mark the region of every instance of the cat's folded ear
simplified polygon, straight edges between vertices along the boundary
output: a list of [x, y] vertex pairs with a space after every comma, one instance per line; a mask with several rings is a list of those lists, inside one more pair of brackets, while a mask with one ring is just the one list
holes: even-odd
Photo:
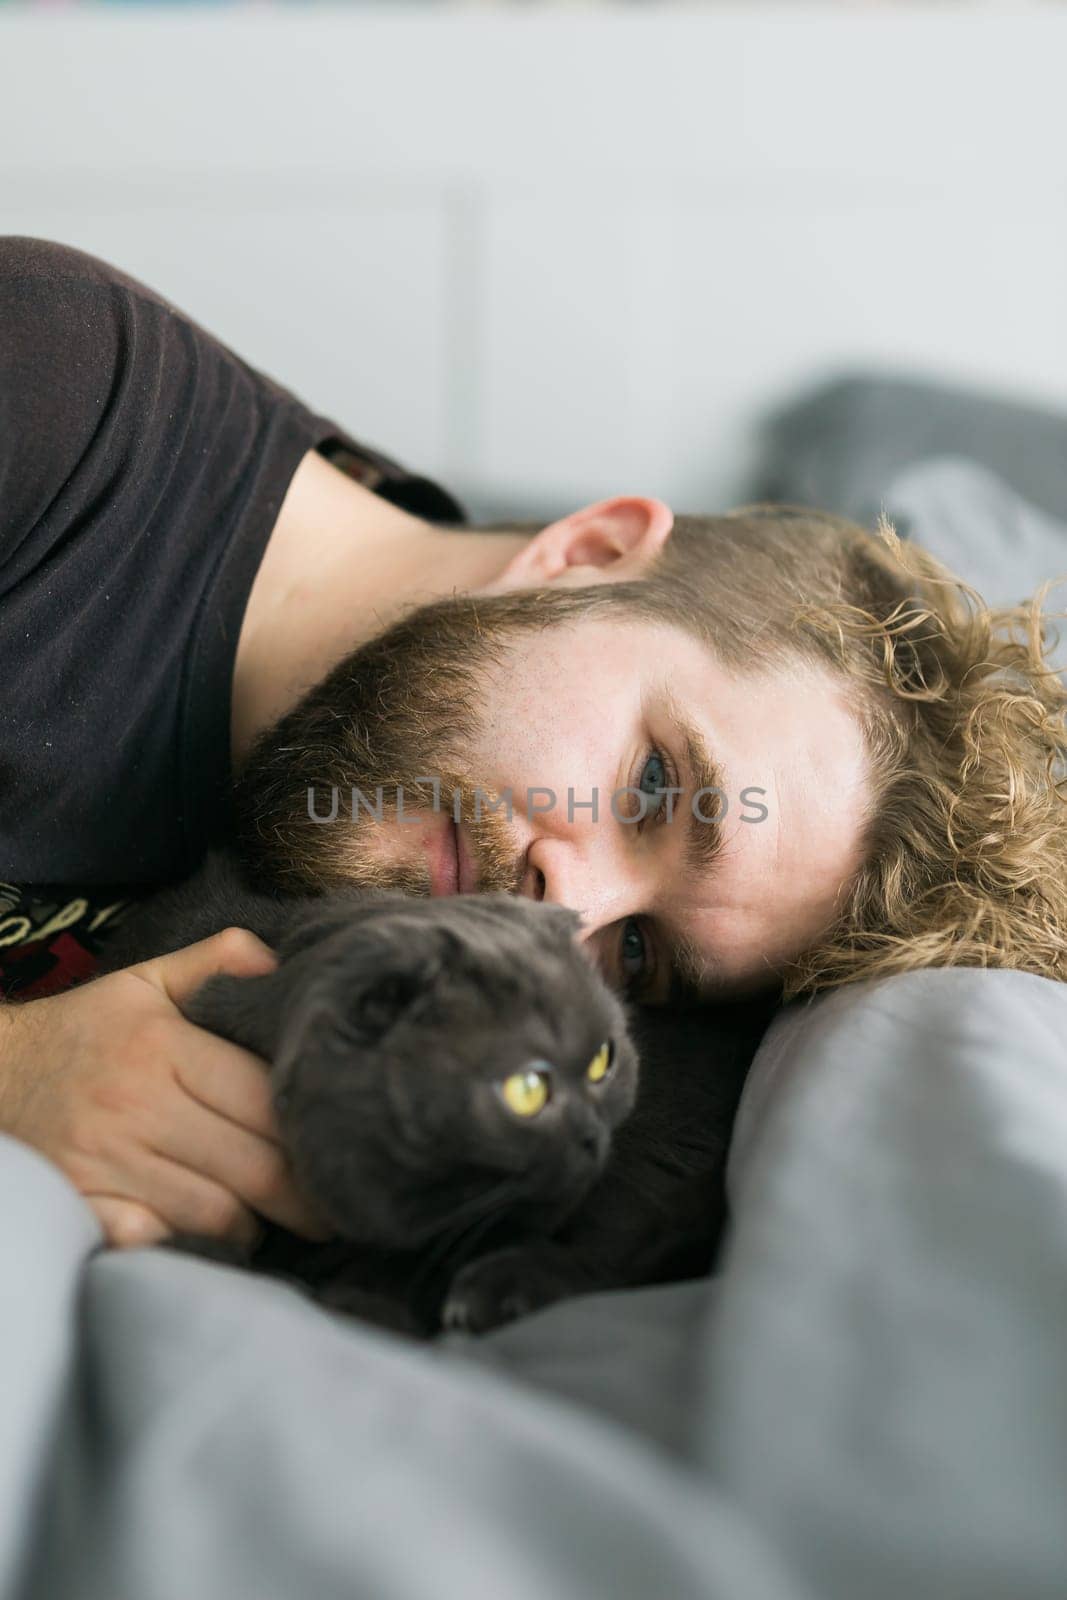
[[331, 937], [343, 931], [352, 933], [333, 986], [339, 995], [349, 995], [351, 1020], [363, 1022], [369, 1032], [381, 1033], [408, 1001], [429, 984], [433, 963], [425, 945], [417, 946], [378, 914], [383, 909], [410, 907], [410, 899], [394, 892], [341, 890], [295, 908], [272, 940], [280, 963], [274, 971], [248, 978], [219, 973], [206, 980], [180, 1008], [188, 1019], [275, 1062], [285, 1033], [297, 1009], [326, 985], [338, 961], [336, 945], [331, 952]]

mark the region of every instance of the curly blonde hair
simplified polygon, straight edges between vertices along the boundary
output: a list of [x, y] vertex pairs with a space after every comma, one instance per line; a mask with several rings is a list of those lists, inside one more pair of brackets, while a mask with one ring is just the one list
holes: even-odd
[[861, 845], [863, 864], [841, 890], [836, 918], [823, 937], [785, 970], [783, 1000], [855, 981], [931, 966], [1007, 967], [1067, 980], [1067, 777], [1064, 770], [1067, 689], [1048, 659], [1058, 640], [1053, 614], [1042, 610], [1051, 579], [1026, 603], [997, 610], [916, 543], [901, 541], [884, 517], [874, 532], [835, 516], [795, 507], [753, 506], [723, 517], [681, 517], [645, 582], [647, 606], [700, 636], [726, 664], [751, 673], [819, 663], [846, 681], [869, 754], [870, 792]]

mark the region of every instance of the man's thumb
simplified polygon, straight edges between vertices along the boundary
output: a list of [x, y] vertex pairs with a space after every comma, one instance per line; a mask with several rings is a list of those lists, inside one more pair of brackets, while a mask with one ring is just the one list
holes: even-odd
[[215, 935], [171, 953], [140, 964], [141, 973], [165, 993], [173, 1003], [180, 1004], [213, 974], [223, 972], [236, 976], [258, 976], [274, 970], [278, 964], [277, 956], [265, 943], [249, 930], [236, 927], [227, 927]]

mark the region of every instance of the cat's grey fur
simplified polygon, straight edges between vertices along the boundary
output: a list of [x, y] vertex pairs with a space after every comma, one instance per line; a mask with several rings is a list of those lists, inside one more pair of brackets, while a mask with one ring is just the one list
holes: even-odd
[[[339, 1244], [318, 1253], [327, 1297], [400, 1325], [481, 1327], [521, 1308], [516, 1284], [488, 1304], [482, 1258], [550, 1240], [604, 1170], [612, 1136], [634, 1105], [639, 1069], [623, 1009], [574, 938], [580, 922], [572, 911], [495, 894], [437, 900], [346, 890], [302, 901], [282, 899], [245, 883], [236, 859], [216, 852], [192, 880], [152, 899], [124, 926], [108, 953], [108, 969], [176, 949], [229, 924], [249, 928], [279, 951], [278, 969], [257, 977], [213, 976], [181, 1008], [189, 1019], [256, 1052], [269, 1063], [278, 1124], [297, 1182], [338, 1230]], [[550, 1074], [550, 1100], [535, 1117], [517, 1117], [501, 1094], [502, 1081], [529, 1068]], [[589, 1083], [585, 1069], [605, 1042], [612, 1048], [612, 1067], [602, 1083]], [[253, 1262], [315, 1255], [275, 1240]], [[187, 1236], [183, 1247], [226, 1252]]]

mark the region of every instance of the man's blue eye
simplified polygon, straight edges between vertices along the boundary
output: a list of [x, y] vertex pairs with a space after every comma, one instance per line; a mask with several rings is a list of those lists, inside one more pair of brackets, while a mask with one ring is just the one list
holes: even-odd
[[654, 752], [646, 760], [641, 773], [639, 787], [645, 793], [653, 794], [667, 787], [667, 776], [664, 763], [660, 756]]
[[[665, 792], [670, 787], [670, 778], [664, 759], [654, 750], [648, 754], [640, 771], [637, 788], [642, 797], [642, 810], [636, 831], [642, 832], [646, 822], [660, 820], [667, 802]], [[645, 796], [655, 801], [651, 806]]]

